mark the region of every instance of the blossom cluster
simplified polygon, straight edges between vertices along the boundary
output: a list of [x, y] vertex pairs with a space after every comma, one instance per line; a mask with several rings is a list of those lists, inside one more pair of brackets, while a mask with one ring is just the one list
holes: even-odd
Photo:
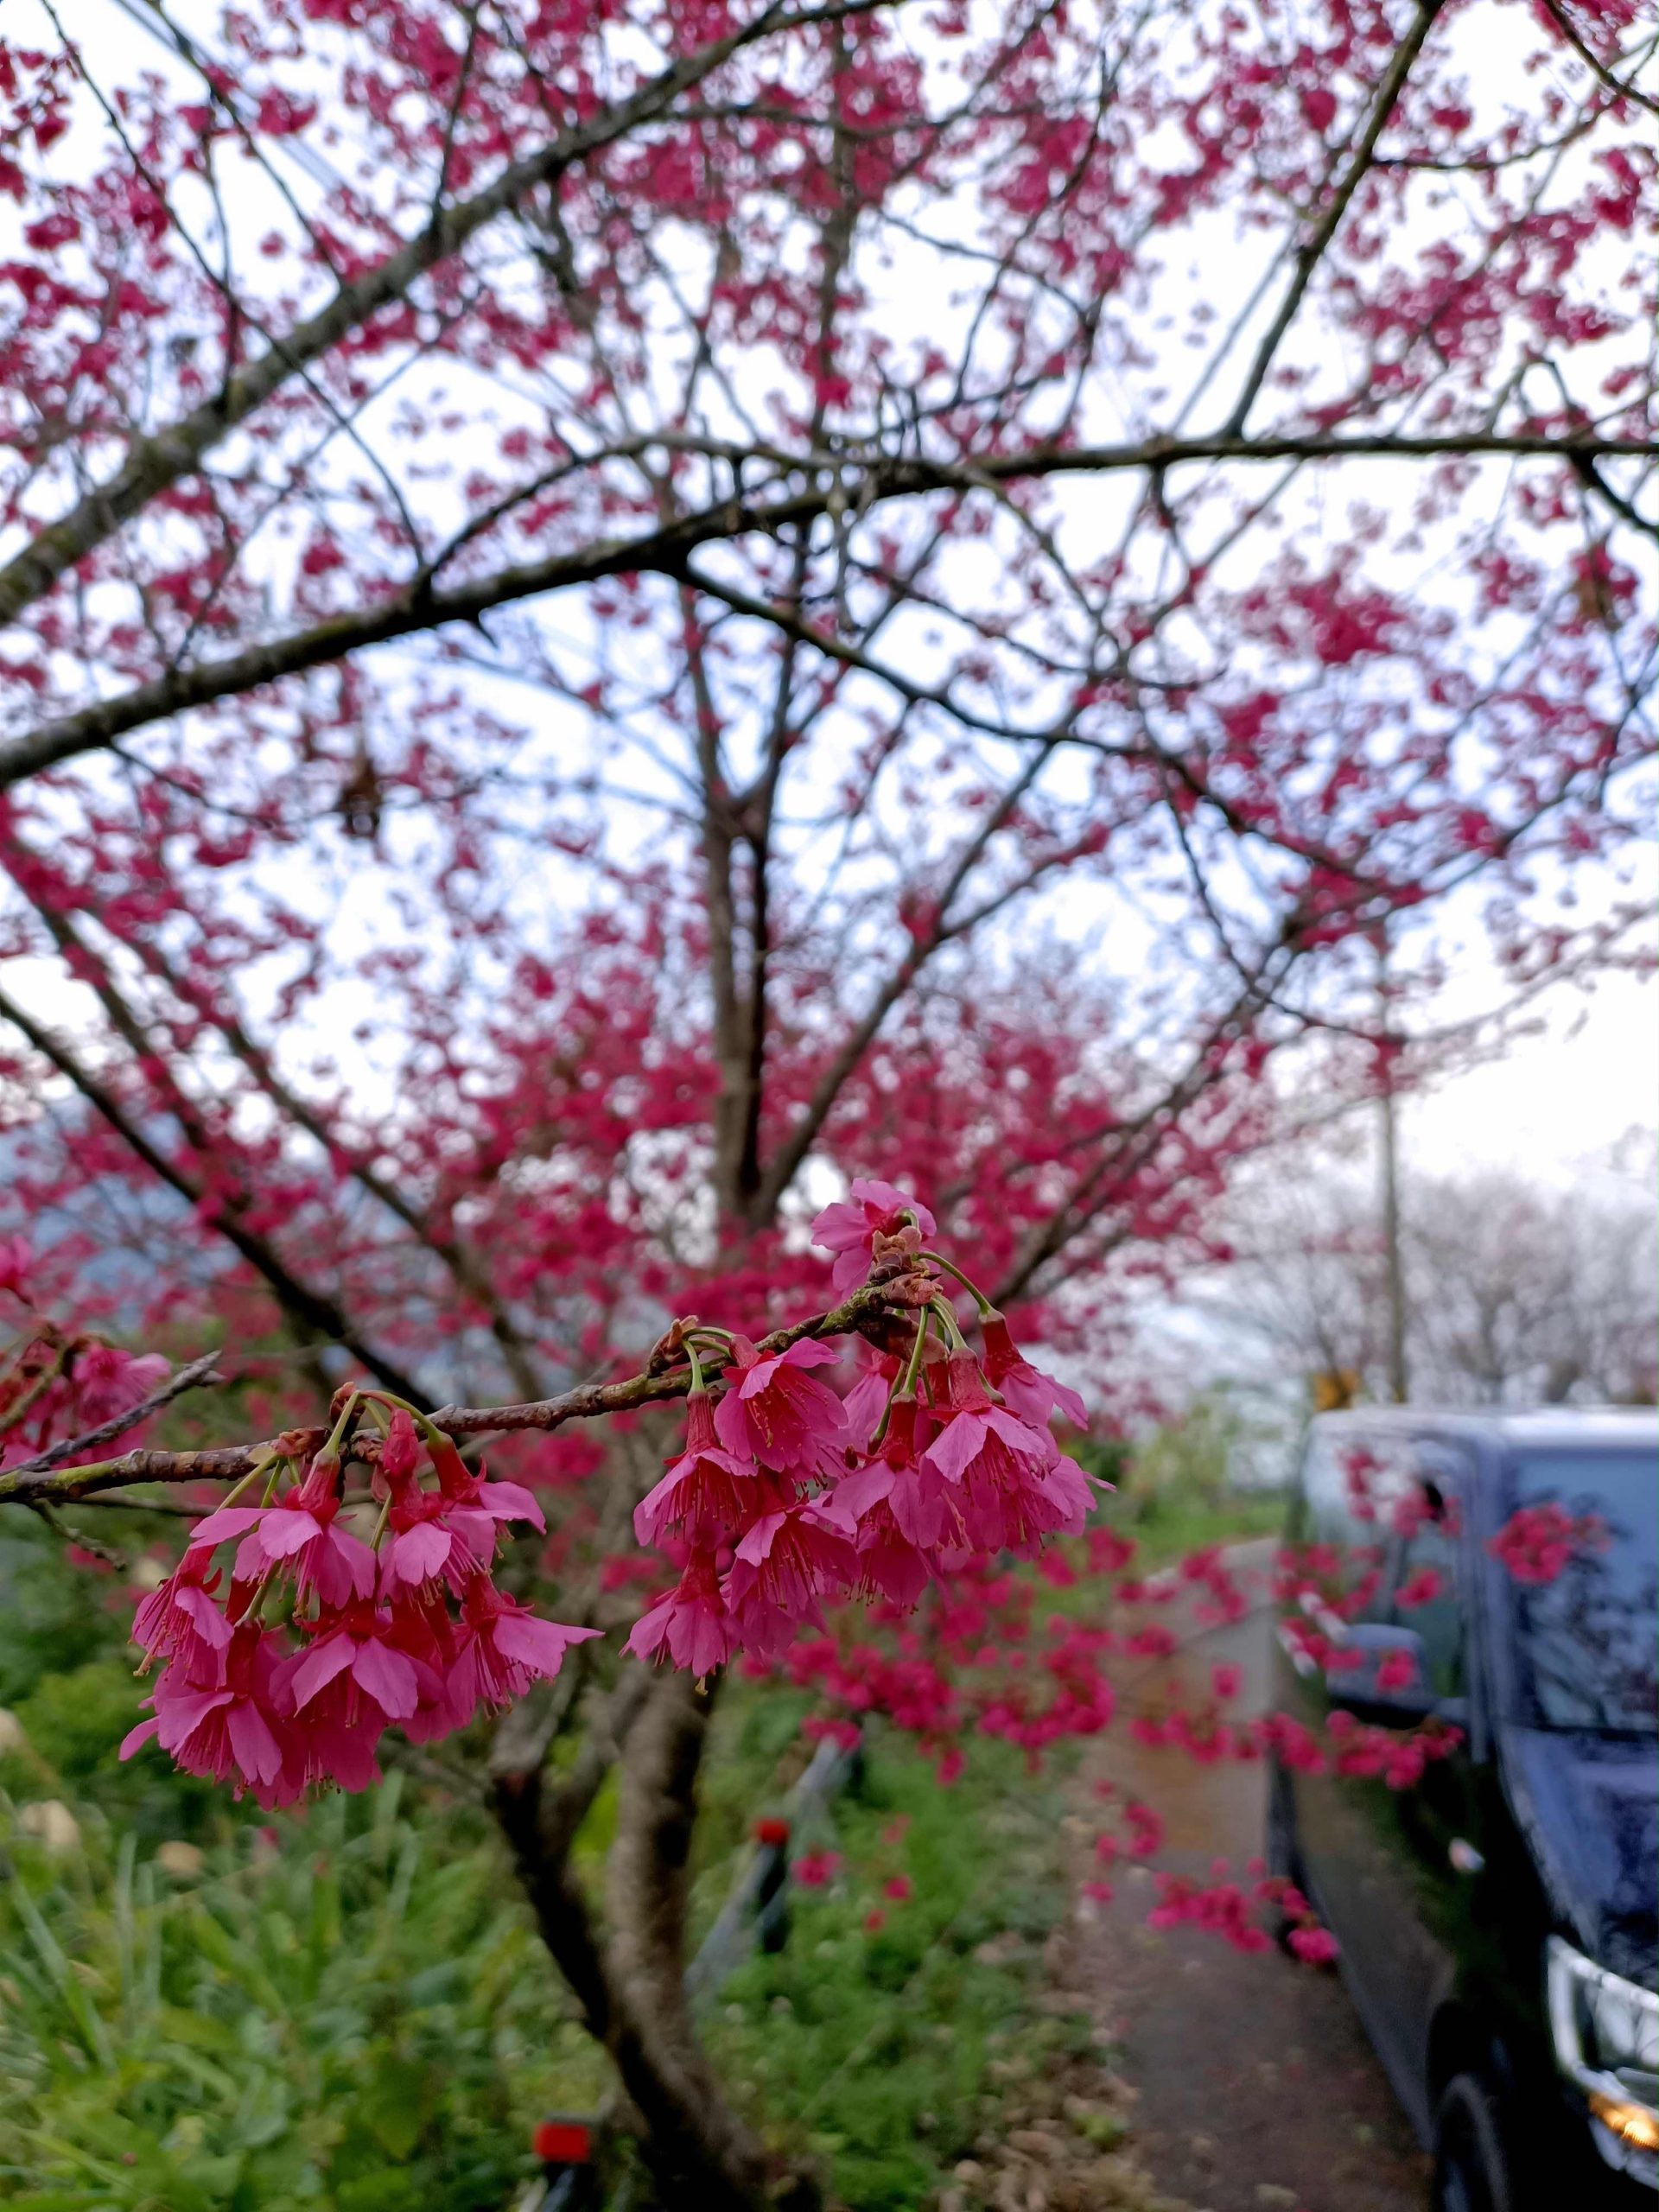
[[1605, 1549], [1607, 1540], [1605, 1524], [1593, 1514], [1576, 1518], [1554, 1500], [1516, 1509], [1497, 1534], [1489, 1540], [1487, 1550], [1503, 1565], [1514, 1580], [1523, 1585], [1545, 1586], [1559, 1579], [1577, 1553]]
[[[413, 1743], [431, 1743], [465, 1726], [480, 1708], [499, 1708], [558, 1671], [567, 1649], [598, 1631], [544, 1621], [496, 1586], [491, 1572], [502, 1532], [515, 1522], [544, 1529], [543, 1512], [528, 1490], [469, 1471], [451, 1441], [428, 1426], [422, 1439], [407, 1408], [392, 1408], [374, 1465], [375, 1529], [367, 1541], [342, 1519], [342, 1464], [327, 1447], [302, 1471], [278, 1460], [259, 1503], [226, 1503], [194, 1525], [180, 1566], [137, 1607], [132, 1636], [158, 1670], [149, 1700], [153, 1713], [124, 1740], [124, 1759], [153, 1737], [182, 1770], [249, 1791], [268, 1808], [292, 1802], [316, 1783], [359, 1791], [380, 1778], [376, 1749], [394, 1723]], [[423, 1457], [437, 1479], [429, 1489], [421, 1479]]]
[[[842, 1350], [810, 1334], [766, 1352], [741, 1335], [688, 1321], [670, 1339], [689, 1366], [684, 1445], [633, 1517], [639, 1542], [667, 1556], [678, 1579], [633, 1627], [628, 1648], [705, 1675], [741, 1650], [769, 1663], [834, 1599], [855, 1599], [903, 1613], [927, 1588], [1008, 1553], [1028, 1557], [1053, 1535], [1080, 1533], [1093, 1498], [1088, 1477], [1058, 1449], [1047, 1421], [1056, 1409], [1083, 1423], [1082, 1402], [1018, 1352], [1003, 1319], [978, 1295], [982, 1352], [970, 1351], [944, 1289], [948, 1265], [921, 1249], [935, 1224], [925, 1209], [883, 1183], [860, 1182], [815, 1225], [843, 1290], [874, 1273], [909, 1319], [906, 1351], [895, 1357], [860, 1344], [864, 1371], [843, 1398], [824, 1376]], [[545, 1531], [543, 1512], [528, 1489], [469, 1471], [450, 1438], [389, 1392], [355, 1390], [323, 1449], [308, 1456], [297, 1438], [280, 1440], [249, 1477], [264, 1485], [257, 1503], [230, 1498], [193, 1527], [179, 1567], [137, 1606], [132, 1633], [156, 1673], [149, 1718], [126, 1738], [123, 1757], [153, 1738], [184, 1768], [282, 1805], [320, 1783], [359, 1790], [378, 1778], [378, 1748], [387, 1728], [429, 1744], [556, 1675], [569, 1646], [600, 1631], [545, 1621], [498, 1587], [492, 1571], [500, 1538], [515, 1523]], [[1034, 1731], [1016, 1699], [981, 1717], [983, 1727], [1027, 1742], [1104, 1722], [1110, 1704], [1074, 1662], [1060, 1703]], [[369, 1497], [347, 1502], [342, 1468], [352, 1459], [371, 1469]], [[704, 1363], [721, 1369], [718, 1398], [704, 1380]]]
[[[821, 1624], [825, 1601], [855, 1597], [911, 1609], [931, 1583], [945, 1583], [978, 1558], [1032, 1555], [1052, 1536], [1080, 1534], [1094, 1498], [1087, 1475], [1060, 1451], [1047, 1423], [1057, 1410], [1082, 1426], [1084, 1408], [1075, 1393], [1029, 1363], [1014, 1344], [1005, 1319], [980, 1299], [981, 1353], [969, 1350], [948, 1300], [930, 1295], [923, 1241], [936, 1227], [926, 1209], [887, 1184], [862, 1179], [814, 1223], [817, 1242], [835, 1255], [835, 1286], [846, 1292], [874, 1270], [899, 1271], [922, 1286], [911, 1347], [903, 1359], [861, 1347], [865, 1371], [842, 1398], [818, 1370], [838, 1363], [837, 1350], [810, 1338], [765, 1355], [744, 1337], [693, 1328], [686, 1339], [694, 1369], [683, 1446], [635, 1513], [635, 1535], [677, 1568], [677, 1580], [633, 1629], [629, 1649], [705, 1675], [742, 1649], [766, 1660], [781, 1655], [804, 1624]], [[700, 1349], [723, 1361], [724, 1395], [716, 1402], [702, 1382]]]
[[[0, 1236], [0, 1292], [16, 1300], [28, 1313], [28, 1325], [0, 1367], [0, 1471], [29, 1462], [54, 1442], [109, 1428], [109, 1425], [138, 1408], [169, 1371], [169, 1362], [159, 1354], [135, 1354], [90, 1333], [69, 1334], [47, 1320], [32, 1307], [33, 1256], [25, 1239]], [[115, 1449], [124, 1441], [122, 1433], [111, 1431]]]

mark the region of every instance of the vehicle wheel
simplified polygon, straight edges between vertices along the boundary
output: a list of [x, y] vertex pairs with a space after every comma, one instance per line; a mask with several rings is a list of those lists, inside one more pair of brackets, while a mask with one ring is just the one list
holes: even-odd
[[1513, 2212], [1514, 2201], [1497, 2105], [1488, 2088], [1474, 2075], [1462, 2074], [1452, 2078], [1441, 2097], [1435, 2120], [1433, 2212]]

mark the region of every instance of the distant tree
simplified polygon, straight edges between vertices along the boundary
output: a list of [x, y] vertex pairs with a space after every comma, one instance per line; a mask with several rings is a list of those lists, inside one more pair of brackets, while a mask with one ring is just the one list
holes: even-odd
[[[1592, 1177], [1586, 1188], [1544, 1189], [1510, 1170], [1487, 1170], [1469, 1177], [1421, 1178], [1408, 1183], [1403, 1231], [1410, 1395], [1415, 1403], [1649, 1403], [1655, 1397], [1659, 1300], [1654, 1211], [1640, 1194]], [[1270, 1346], [1285, 1367], [1309, 1378], [1351, 1376], [1371, 1399], [1387, 1397], [1386, 1273], [1378, 1211], [1371, 1190], [1354, 1173], [1330, 1166], [1320, 1173], [1278, 1174], [1236, 1203], [1235, 1256], [1218, 1286], [1199, 1301], [1215, 1319]]]
[[1422, 1187], [1407, 1239], [1415, 1395], [1484, 1402], [1652, 1402], [1659, 1343], [1659, 1259], [1651, 1203], [1588, 1192], [1541, 1191], [1509, 1173], [1488, 1172], [1465, 1181], [1440, 1179]]

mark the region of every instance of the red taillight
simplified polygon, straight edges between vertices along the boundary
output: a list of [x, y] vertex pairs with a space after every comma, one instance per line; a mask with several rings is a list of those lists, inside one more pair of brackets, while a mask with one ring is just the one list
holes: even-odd
[[593, 2141], [591, 2126], [585, 2121], [556, 2118], [544, 2120], [537, 2125], [532, 2135], [532, 2154], [543, 2164], [584, 2165], [592, 2162]]

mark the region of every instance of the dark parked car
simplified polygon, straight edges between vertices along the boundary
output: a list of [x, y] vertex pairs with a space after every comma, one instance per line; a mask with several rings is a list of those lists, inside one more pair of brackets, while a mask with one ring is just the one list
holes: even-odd
[[[1287, 1533], [1294, 1569], [1277, 1623], [1280, 1706], [1313, 1733], [1288, 1732], [1269, 1774], [1268, 1863], [1305, 1891], [1339, 1942], [1341, 1971], [1376, 2050], [1434, 2163], [1436, 2212], [1576, 2212], [1655, 2204], [1659, 2153], [1659, 1417], [1642, 1412], [1460, 1416], [1403, 1409], [1325, 1415], [1313, 1423]], [[1341, 1758], [1298, 1761], [1313, 1740]], [[1419, 1749], [1436, 1753], [1408, 1780]]]

